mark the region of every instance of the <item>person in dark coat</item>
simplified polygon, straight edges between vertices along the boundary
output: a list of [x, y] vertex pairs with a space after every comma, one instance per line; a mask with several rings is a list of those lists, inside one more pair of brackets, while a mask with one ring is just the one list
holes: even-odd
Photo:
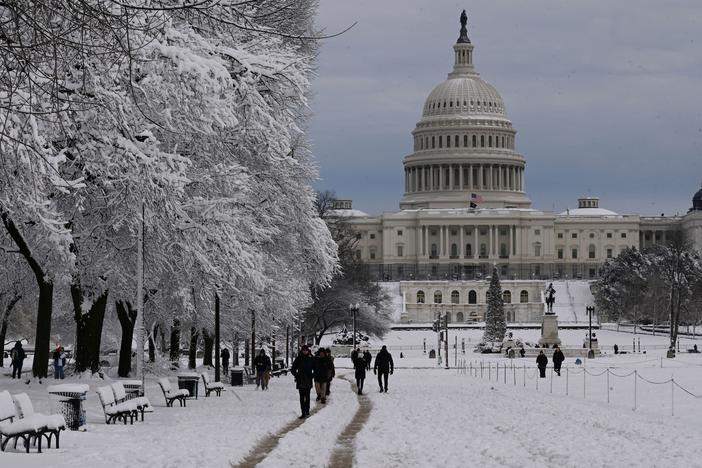
[[23, 362], [26, 357], [26, 354], [24, 350], [20, 341], [17, 341], [14, 347], [11, 352], [12, 378], [14, 379], [16, 374], [18, 379], [20, 379], [22, 370]]
[[366, 364], [366, 370], [369, 371], [371, 370], [372, 355], [371, 354], [368, 350], [365, 350], [363, 354], [363, 358]]
[[353, 363], [355, 371], [355, 377], [358, 391], [358, 395], [362, 395], [363, 388], [366, 375], [366, 361], [362, 356], [357, 356]]
[[220, 355], [222, 364], [223, 372], [225, 376], [229, 374], [228, 370], [229, 364], [230, 354], [227, 348], [225, 348], [221, 351]]
[[617, 353], [618, 355], [619, 349], [619, 348], [617, 344], [615, 343], [613, 348], [615, 356]]
[[563, 353], [557, 345], [552, 356], [552, 359], [554, 368], [554, 372], [559, 376], [561, 371], [561, 366], [565, 359], [565, 357]]
[[330, 373], [326, 388], [326, 395], [329, 396], [330, 394], [330, 388], [332, 381], [335, 376], [335, 370], [334, 357], [331, 352], [331, 348], [326, 348], [326, 354], [329, 361], [330, 367]]
[[519, 351], [520, 357], [523, 358], [525, 357], [525, 350], [522, 346]]
[[380, 392], [387, 392], [388, 388], [388, 374], [393, 374], [394, 370], [394, 365], [392, 355], [387, 351], [387, 347], [383, 345], [380, 352], [376, 356], [373, 370], [374, 374], [377, 373], [378, 381], [380, 388]]
[[316, 400], [324, 404], [326, 403], [326, 387], [330, 377], [331, 371], [331, 363], [326, 355], [326, 351], [324, 348], [320, 348], [314, 359], [314, 384], [317, 395]]
[[262, 390], [267, 390], [270, 378], [270, 374], [272, 367], [272, 363], [270, 357], [267, 356], [264, 349], [261, 349], [259, 355], [254, 359], [253, 364], [256, 370], [256, 384], [257, 388], [260, 386]]
[[296, 387], [299, 392], [301, 412], [300, 420], [309, 416], [310, 406], [310, 393], [313, 385], [314, 367], [314, 358], [311, 356], [308, 345], [303, 345], [298, 355], [295, 359], [291, 368], [291, 374], [295, 377]]
[[540, 351], [539, 355], [537, 356], [536, 361], [539, 370], [540, 376], [540, 378], [545, 378], [546, 376], [546, 368], [548, 363], [548, 359], [546, 355], [545, 355], [543, 351]]

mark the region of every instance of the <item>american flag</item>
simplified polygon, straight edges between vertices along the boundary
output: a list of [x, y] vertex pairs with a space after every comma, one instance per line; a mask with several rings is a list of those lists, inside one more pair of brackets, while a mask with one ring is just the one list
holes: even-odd
[[470, 203], [470, 208], [477, 208], [478, 204], [483, 202], [483, 198], [479, 195], [474, 193], [471, 194]]

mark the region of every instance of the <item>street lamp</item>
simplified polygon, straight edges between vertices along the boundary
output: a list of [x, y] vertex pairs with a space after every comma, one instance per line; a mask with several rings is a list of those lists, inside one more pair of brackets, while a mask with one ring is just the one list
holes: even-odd
[[594, 314], [595, 308], [592, 306], [587, 306], [586, 309], [589, 319], [589, 349], [592, 350], [592, 315]]
[[356, 317], [360, 307], [359, 303], [354, 303], [356, 304], [351, 304], [349, 305], [349, 309], [351, 310], [353, 318], [353, 348], [355, 351], [357, 342], [356, 337]]

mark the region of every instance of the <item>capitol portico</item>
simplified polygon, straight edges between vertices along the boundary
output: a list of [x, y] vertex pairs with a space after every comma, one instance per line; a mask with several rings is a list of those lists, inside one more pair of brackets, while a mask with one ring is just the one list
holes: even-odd
[[614, 257], [627, 247], [645, 248], [655, 243], [663, 243], [680, 232], [702, 251], [702, 189], [694, 195], [692, 208], [684, 216], [664, 217], [647, 217], [634, 214], [619, 214], [601, 207], [598, 197], [580, 197], [576, 208], [557, 213], [532, 208], [525, 186], [526, 158], [517, 151], [517, 132], [509, 119], [505, 103], [496, 89], [480, 77], [474, 66], [474, 48], [463, 19], [458, 41], [453, 45], [454, 66], [446, 79], [431, 91], [423, 106], [421, 118], [412, 133], [414, 151], [404, 158], [404, 195], [400, 202], [400, 211], [371, 216], [352, 208], [349, 200], [338, 200], [339, 214], [345, 215], [358, 234], [356, 255], [369, 265], [373, 274], [379, 277], [395, 279], [471, 279], [484, 277], [495, 264], [503, 278], [512, 280], [546, 278], [591, 278], [597, 275], [598, 268], [606, 259]]

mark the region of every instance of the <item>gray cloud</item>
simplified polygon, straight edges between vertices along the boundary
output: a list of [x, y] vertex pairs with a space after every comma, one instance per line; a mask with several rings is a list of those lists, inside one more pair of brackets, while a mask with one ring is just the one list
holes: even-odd
[[518, 131], [517, 148], [527, 159], [527, 188], [536, 208], [561, 210], [574, 205], [578, 196], [588, 193], [601, 196], [603, 205], [620, 212], [650, 214], [685, 212], [690, 205], [690, 198], [702, 180], [702, 27], [702, 4], [697, 0], [635, 0], [571, 2], [552, 0], [455, 1], [321, 0], [318, 24], [332, 33], [357, 20], [359, 24], [343, 36], [326, 41], [321, 49], [311, 134], [322, 177], [317, 187], [335, 189], [340, 196], [353, 198], [355, 207], [374, 213], [397, 209], [402, 190], [402, 158], [411, 152], [411, 131], [419, 118], [424, 100], [434, 86], [444, 80], [452, 65], [451, 46], [458, 36], [458, 15], [463, 7], [469, 11], [469, 35], [476, 47], [475, 63], [483, 78], [497, 87], [505, 101], [510, 118]]

